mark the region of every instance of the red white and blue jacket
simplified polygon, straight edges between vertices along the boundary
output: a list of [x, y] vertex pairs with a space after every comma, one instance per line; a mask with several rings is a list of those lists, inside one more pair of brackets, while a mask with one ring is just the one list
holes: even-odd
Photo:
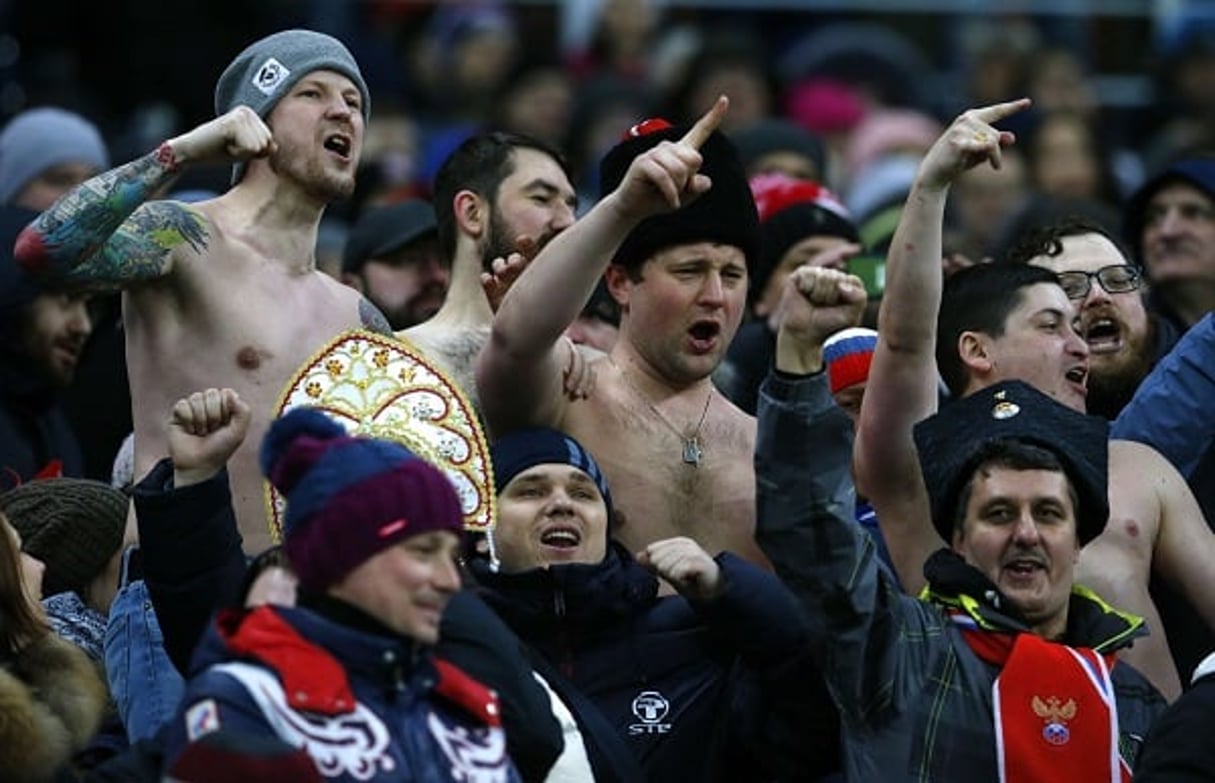
[[221, 613], [198, 649], [190, 681], [178, 715], [166, 732], [166, 770], [190, 743], [218, 729], [280, 739], [289, 746], [305, 748], [325, 780], [362, 781], [517, 783], [520, 779], [507, 753], [496, 694], [448, 662], [435, 658], [408, 639], [366, 632], [304, 608], [262, 607], [249, 612]]

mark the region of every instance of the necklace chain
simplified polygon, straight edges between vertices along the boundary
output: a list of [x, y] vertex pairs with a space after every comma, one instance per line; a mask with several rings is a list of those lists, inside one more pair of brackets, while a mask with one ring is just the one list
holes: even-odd
[[635, 396], [642, 400], [666, 427], [672, 431], [680, 440], [682, 444], [682, 462], [698, 468], [703, 455], [703, 450], [699, 438], [713, 395], [713, 389], [711, 385], [701, 415], [694, 431], [690, 436], [686, 435], [669, 420], [633, 382], [622, 368], [616, 364], [613, 358], [609, 355], [608, 360], [617, 371]]

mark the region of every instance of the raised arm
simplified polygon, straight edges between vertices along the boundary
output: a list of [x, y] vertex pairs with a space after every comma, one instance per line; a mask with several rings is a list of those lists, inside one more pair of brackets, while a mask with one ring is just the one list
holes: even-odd
[[1002, 148], [1014, 142], [1013, 134], [995, 129], [992, 124], [1030, 105], [1028, 99], [969, 110], [956, 118], [924, 157], [905, 205], [887, 257], [885, 290], [879, 315], [878, 337], [862, 405], [854, 451], [857, 490], [873, 505], [901, 583], [914, 595], [923, 585], [922, 565], [929, 555], [943, 544], [933, 526], [912, 434], [915, 423], [934, 413], [937, 405], [936, 328], [942, 292], [942, 229], [949, 186], [965, 171], [986, 162], [999, 169]]
[[850, 322], [852, 308], [864, 308], [864, 293], [859, 281], [832, 270], [801, 268], [786, 282], [775, 369], [760, 389], [755, 465], [757, 489], [757, 542], [772, 563], [778, 577], [798, 599], [810, 624], [810, 645], [846, 722], [858, 724], [876, 720], [894, 702], [904, 700], [914, 681], [928, 675], [927, 662], [914, 657], [934, 635], [919, 627], [905, 634], [906, 623], [930, 622], [932, 617], [916, 600], [900, 595], [896, 584], [879, 566], [874, 545], [855, 523], [849, 454], [850, 428], [845, 414], [832, 401], [814, 346], [827, 336], [812, 325], [815, 312], [834, 310], [839, 323]]
[[182, 166], [197, 162], [232, 162], [270, 154], [275, 146], [269, 130], [252, 109], [241, 106], [161, 145], [156, 151], [90, 179], [65, 194], [19, 235], [14, 252], [18, 261], [29, 273], [91, 288], [121, 288], [131, 283], [159, 278], [171, 271], [175, 249], [185, 246], [198, 253], [207, 243], [206, 223], [200, 212], [181, 203], [148, 200], [172, 181]]
[[568, 229], [549, 242], [511, 286], [494, 317], [490, 339], [479, 356], [477, 370], [478, 396], [491, 429], [502, 431], [522, 425], [558, 425], [567, 399], [563, 390], [562, 373], [570, 362], [571, 343], [559, 339], [588, 301], [618, 246], [635, 226], [648, 216], [680, 207], [710, 188], [709, 178], [698, 173], [702, 160], [699, 149], [720, 123], [729, 105], [724, 96], [677, 142], [664, 141], [635, 158], [617, 188]]
[[163, 631], [166, 651], [180, 672], [186, 674], [191, 655], [211, 615], [218, 607], [235, 602], [237, 588], [245, 573], [245, 561], [229, 493], [226, 463], [247, 434], [250, 418], [249, 408], [232, 389], [209, 389], [178, 400], [173, 409], [168, 430], [170, 458], [161, 462], [136, 486], [134, 495], [149, 594]]

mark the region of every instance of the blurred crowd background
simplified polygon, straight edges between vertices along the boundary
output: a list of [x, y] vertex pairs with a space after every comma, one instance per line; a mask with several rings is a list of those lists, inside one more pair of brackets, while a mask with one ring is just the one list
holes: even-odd
[[[337, 233], [366, 203], [425, 194], [438, 163], [468, 134], [487, 125], [518, 130], [555, 142], [572, 161], [584, 207], [595, 199], [597, 159], [625, 128], [643, 116], [661, 115], [677, 122], [696, 116], [722, 91], [732, 98], [728, 132], [778, 118], [806, 129], [823, 145], [822, 171], [805, 172], [841, 194], [859, 225], [894, 194], [905, 194], [914, 155], [932, 142], [941, 126], [964, 108], [1029, 94], [1036, 109], [1016, 122], [1021, 152], [997, 189], [975, 177], [957, 203], [970, 210], [951, 250], [983, 258], [999, 244], [994, 222], [1031, 194], [1088, 199], [1116, 207], [1149, 173], [1178, 154], [1215, 148], [1215, 4], [1206, 0], [855, 0], [847, 2], [736, 0], [584, 0], [509, 2], [482, 0], [210, 0], [199, 2], [0, 0], [0, 124], [27, 107], [51, 104], [81, 112], [101, 127], [114, 161], [127, 160], [211, 116], [214, 80], [236, 51], [263, 34], [294, 25], [324, 31], [343, 39], [357, 56], [372, 92], [373, 106], [358, 193], [332, 211], [328, 223]], [[226, 171], [199, 174], [181, 186], [220, 191], [226, 184]]]

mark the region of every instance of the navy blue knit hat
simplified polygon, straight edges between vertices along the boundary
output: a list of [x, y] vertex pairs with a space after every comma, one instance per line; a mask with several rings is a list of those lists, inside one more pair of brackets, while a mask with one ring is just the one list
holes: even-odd
[[462, 538], [464, 521], [460, 502], [451, 481], [437, 468], [399, 444], [386, 440], [348, 435], [341, 425], [315, 409], [300, 407], [290, 411], [272, 424], [262, 445], [260, 460], [263, 473], [285, 497], [284, 548], [303, 588], [316, 592], [323, 591], [373, 555], [407, 537], [436, 530], [447, 530]]
[[1152, 197], [1167, 185], [1177, 182], [1192, 185], [1215, 202], [1215, 156], [1204, 156], [1184, 159], [1171, 164], [1143, 184], [1131, 197], [1124, 208], [1123, 236], [1141, 266], [1145, 265], [1141, 248], [1142, 234], [1145, 226], [1147, 206]]
[[[743, 167], [735, 146], [719, 131], [714, 131], [700, 149], [703, 161], [699, 172], [711, 178], [712, 187], [691, 203], [673, 211], [646, 218], [631, 231], [616, 251], [612, 262], [630, 268], [637, 268], [654, 254], [666, 248], [687, 243], [714, 242], [738, 247], [744, 252], [749, 272], [758, 263], [760, 243], [759, 219]], [[687, 134], [688, 128], [678, 128], [661, 119], [651, 119], [629, 128], [622, 140], [605, 155], [600, 166], [601, 196], [611, 193], [620, 183], [635, 158], [665, 140], [675, 142]]]
[[427, 236], [437, 236], [436, 217], [432, 203], [421, 199], [410, 199], [398, 203], [372, 208], [362, 213], [350, 229], [342, 255], [342, 272], [357, 273], [370, 260], [391, 254]]
[[592, 455], [575, 439], [563, 432], [545, 428], [534, 428], [514, 431], [496, 440], [491, 446], [490, 452], [495, 480], [495, 490], [499, 495], [514, 477], [528, 469], [541, 464], [568, 464], [585, 472], [595, 483], [606, 504], [609, 521], [613, 510], [611, 496], [606, 479]]

